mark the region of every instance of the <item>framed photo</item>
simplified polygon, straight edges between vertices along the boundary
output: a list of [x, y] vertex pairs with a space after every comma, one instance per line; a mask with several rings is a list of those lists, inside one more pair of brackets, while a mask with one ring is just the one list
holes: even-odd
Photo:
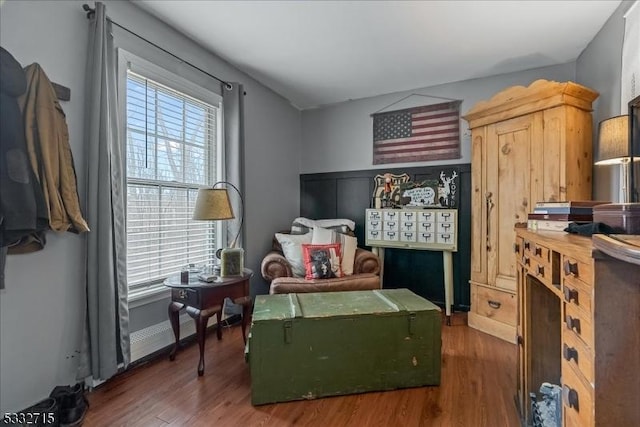
[[230, 276], [234, 276], [241, 275], [243, 271], [244, 265], [244, 250], [241, 248], [227, 248], [222, 250], [221, 255], [221, 277]]

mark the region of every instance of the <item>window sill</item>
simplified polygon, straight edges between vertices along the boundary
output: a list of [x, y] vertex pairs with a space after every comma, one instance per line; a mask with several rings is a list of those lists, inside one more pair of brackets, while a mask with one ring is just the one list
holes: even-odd
[[129, 308], [133, 308], [142, 306], [170, 298], [171, 292], [169, 288], [160, 283], [143, 288], [139, 288], [129, 292], [128, 301]]

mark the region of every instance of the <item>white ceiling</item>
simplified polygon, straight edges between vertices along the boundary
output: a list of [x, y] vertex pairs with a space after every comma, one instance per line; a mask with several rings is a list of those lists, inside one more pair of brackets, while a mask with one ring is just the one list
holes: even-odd
[[506, 1], [207, 1], [133, 0], [138, 5], [288, 99], [296, 107], [303, 109], [359, 98], [569, 62], [576, 59], [619, 5], [621, 0], [591, 1]]

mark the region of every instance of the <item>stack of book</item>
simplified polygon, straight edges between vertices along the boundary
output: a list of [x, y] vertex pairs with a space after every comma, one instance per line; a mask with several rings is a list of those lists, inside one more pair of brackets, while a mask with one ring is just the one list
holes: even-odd
[[610, 202], [602, 201], [565, 201], [563, 202], [537, 202], [533, 213], [528, 214], [527, 228], [533, 230], [565, 231], [569, 224], [574, 222], [579, 224], [593, 222], [593, 206]]

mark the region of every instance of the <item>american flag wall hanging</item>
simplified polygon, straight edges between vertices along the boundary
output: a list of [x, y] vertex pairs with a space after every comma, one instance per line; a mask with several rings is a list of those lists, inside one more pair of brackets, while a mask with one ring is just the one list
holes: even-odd
[[448, 102], [387, 112], [373, 114], [373, 164], [379, 164], [413, 162], [452, 159], [460, 159], [460, 136], [459, 113], [461, 101]]

